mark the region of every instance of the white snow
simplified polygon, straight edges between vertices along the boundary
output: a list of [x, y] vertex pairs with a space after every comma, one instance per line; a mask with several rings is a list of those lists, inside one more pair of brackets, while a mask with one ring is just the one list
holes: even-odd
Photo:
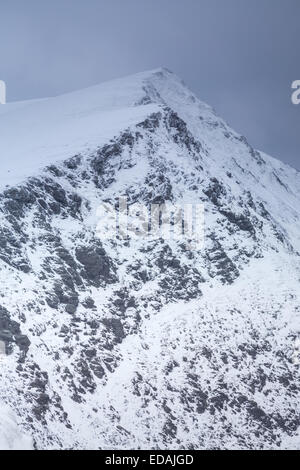
[[[229, 209], [239, 214], [239, 201], [245, 201], [249, 190], [257, 205], [262, 201], [270, 214], [271, 221], [259, 219], [264, 228], [259, 240], [265, 258], [255, 258], [245, 265], [237, 250], [251, 253], [257, 243], [242, 233], [228, 235], [213, 204], [206, 203], [206, 228], [214, 231], [226, 251], [241, 269], [241, 277], [231, 286], [222, 286], [217, 280], [206, 277], [207, 282], [201, 285], [202, 298], [186, 303], [182, 301], [166, 305], [157, 312], [149, 306], [143, 307], [145, 300], [157, 291], [157, 279], [147, 282], [135, 296], [140, 300], [142, 321], [137, 334], [129, 334], [114, 354], [121, 360], [114, 372], [108, 374], [107, 382], [97, 380], [97, 393], [87, 396], [82, 404], [74, 404], [67, 383], [62, 381], [53, 357], [55, 352], [60, 351], [62, 365], [73, 370], [73, 361], [64, 350], [64, 338], [59, 334], [62, 326], [70, 323], [70, 315], [52, 309], [43, 302], [38, 315], [26, 310], [28, 304], [39, 295], [44, 300], [44, 281], [39, 275], [44, 258], [51, 255], [44, 244], [32, 249], [30, 242], [26, 248], [33, 270], [31, 274], [17, 273], [2, 261], [1, 287], [2, 303], [16, 316], [19, 309], [26, 311], [27, 319], [21, 330], [31, 338], [30, 354], [48, 374], [51, 389], [60, 395], [73, 427], [70, 431], [59, 421], [48, 421], [49, 436], [56, 436], [65, 447], [93, 448], [147, 446], [154, 448], [158, 445], [157, 437], [164, 424], [161, 408], [153, 398], [146, 409], [142, 397], [133, 394], [132, 385], [138, 372], [144, 379], [142, 386], [155, 397], [155, 390], [182, 419], [178, 424], [178, 438], [188, 443], [188, 433], [195, 444], [202, 429], [207, 431], [206, 447], [218, 446], [222, 427], [217, 425], [211, 432], [211, 417], [207, 412], [199, 417], [196, 413], [186, 413], [176, 391], [170, 392], [170, 383], [179, 390], [186, 386], [185, 380], [193, 363], [193, 370], [201, 379], [203, 389], [210, 380], [212, 389], [222, 373], [231, 388], [238, 384], [244, 395], [250, 393], [242, 379], [250, 372], [255, 373], [258, 364], [262, 364], [266, 376], [270, 364], [273, 369], [280, 368], [280, 360], [273, 354], [276, 349], [267, 352], [255, 362], [248, 358], [239, 370], [222, 362], [221, 353], [233, 352], [241, 359], [240, 344], [252, 342], [251, 332], [256, 331], [278, 345], [278, 351], [293, 347], [289, 342], [292, 335], [299, 330], [299, 259], [278, 242], [272, 230], [273, 220], [296, 250], [300, 250], [300, 176], [295, 170], [262, 153], [265, 164], [259, 166], [245, 142], [208, 106], [197, 99], [176, 76], [161, 69], [102, 84], [85, 90], [53, 98], [0, 106], [0, 190], [6, 185], [17, 184], [27, 177], [37, 174], [47, 166], [81, 153], [86, 156], [124, 130], [135, 125], [167, 105], [183, 119], [194, 136], [203, 146], [200, 162], [204, 170], [200, 172], [198, 164], [160, 128], [155, 131], [155, 155], [148, 155], [144, 138], [136, 145], [128, 166], [121, 168], [120, 161], [128, 155], [112, 157], [110, 164], [118, 169], [114, 182], [102, 193], [96, 192], [93, 183], [83, 182], [76, 189], [79, 195], [90, 203], [90, 212], [83, 208], [84, 221], [52, 217], [52, 226], [62, 239], [65, 247], [72, 253], [78, 232], [88, 235], [98, 222], [96, 214], [102, 198], [113, 200], [128, 189], [140, 191], [145, 185], [145, 178], [164, 161], [176, 202], [192, 203], [201, 201], [202, 188], [210, 183], [212, 177], [222, 182], [230, 197]], [[119, 267], [119, 285], [90, 291], [97, 305], [96, 319], [109, 314], [107, 303], [113, 294], [114, 287], [123, 288], [131, 279], [127, 271], [133, 261], [143, 265], [146, 255], [134, 247], [106, 243], [105, 250]], [[21, 433], [16, 415], [0, 401], [0, 448], [32, 448], [32, 440]], [[277, 390], [270, 379], [267, 383], [269, 398], [258, 392], [255, 398], [259, 406], [269, 412], [277, 408], [284, 411], [286, 406], [296, 407], [295, 402], [287, 403], [283, 385]], [[13, 380], [15, 363], [12, 356], [6, 370], [0, 370], [0, 400], [8, 401], [15, 393]], [[23, 227], [32, 243], [42, 234], [29, 213], [23, 221]], [[236, 416], [229, 411], [224, 414], [238, 434], [243, 434], [245, 424], [243, 415]], [[78, 331], [78, 339], [71, 337], [70, 342], [76, 358], [88, 338], [84, 331]], [[34, 439], [38, 446], [59, 447], [57, 442], [47, 441], [43, 428], [37, 428]], [[202, 254], [189, 261], [178, 253], [181, 262], [205, 272]], [[199, 352], [203, 346], [212, 349], [215, 355], [216, 372]], [[299, 434], [292, 437], [283, 436], [282, 446], [288, 448], [299, 446]], [[19, 416], [32, 411], [24, 396], [17, 394], [22, 407], [17, 407]], [[174, 359], [179, 365], [168, 379], [165, 373], [166, 368]], [[237, 445], [236, 439], [224, 436], [223, 447], [232, 448]], [[79, 314], [94, 316], [79, 306]], [[118, 424], [131, 433], [122, 436]], [[251, 446], [260, 444], [259, 440], [252, 436]], [[126, 310], [129, 328], [131, 311]]]
[[0, 402], [0, 450], [33, 450], [33, 441], [31, 437], [25, 436], [18, 426], [17, 419], [15, 415], [11, 409], [6, 405]]
[[49, 164], [76, 154], [87, 152], [104, 143], [128, 127], [142, 121], [159, 107], [155, 104], [138, 105], [144, 96], [143, 81], [149, 75], [145, 73], [125, 79], [117, 80], [72, 93], [52, 98], [16, 103], [10, 103], [0, 106], [0, 187], [19, 183], [27, 177], [32, 176]]

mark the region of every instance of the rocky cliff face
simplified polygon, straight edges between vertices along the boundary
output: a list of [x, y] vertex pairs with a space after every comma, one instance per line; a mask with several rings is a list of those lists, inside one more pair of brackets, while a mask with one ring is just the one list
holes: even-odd
[[[299, 321], [300, 177], [297, 171], [253, 149], [245, 139], [234, 132], [206, 105], [202, 103], [169, 71], [157, 70], [85, 91], [94, 104], [89, 114], [104, 103], [122, 102], [122, 109], [113, 112], [126, 115], [114, 137], [99, 138], [99, 143], [88, 148], [79, 145], [75, 156], [62, 147], [60, 157], [44, 168], [0, 190], [0, 340], [5, 344], [6, 356], [2, 358], [0, 372], [0, 400], [18, 412], [20, 429], [33, 437], [36, 448], [142, 448], [163, 449], [294, 448], [300, 425], [299, 392], [299, 360], [295, 349], [300, 333]], [[205, 241], [203, 247], [191, 247], [181, 240], [113, 237], [109, 239], [102, 237], [97, 208], [105, 202], [117, 206], [119, 196], [126, 196], [130, 204], [203, 204], [205, 209]], [[82, 127], [82, 140], [89, 131]], [[129, 114], [124, 113], [125, 103]]]

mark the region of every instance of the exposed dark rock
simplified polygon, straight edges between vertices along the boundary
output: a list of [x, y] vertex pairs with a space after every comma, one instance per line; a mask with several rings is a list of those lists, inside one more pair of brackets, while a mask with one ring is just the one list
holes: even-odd
[[11, 320], [10, 314], [4, 307], [0, 306], [0, 340], [4, 342], [6, 346], [6, 350], [7, 354], [11, 353], [13, 344], [16, 344], [21, 352], [26, 355], [30, 346], [30, 342], [29, 338], [21, 333], [20, 324], [15, 321]]
[[89, 247], [84, 246], [76, 248], [76, 257], [79, 262], [84, 266], [84, 270], [82, 272], [82, 276], [93, 284], [99, 286], [103, 282], [112, 282], [114, 279], [113, 269], [112, 264], [110, 260], [106, 255], [105, 251], [100, 247], [96, 245], [88, 246]]
[[106, 318], [102, 320], [102, 322], [106, 327], [113, 335], [117, 343], [121, 343], [125, 337], [123, 326], [120, 320], [115, 318]]

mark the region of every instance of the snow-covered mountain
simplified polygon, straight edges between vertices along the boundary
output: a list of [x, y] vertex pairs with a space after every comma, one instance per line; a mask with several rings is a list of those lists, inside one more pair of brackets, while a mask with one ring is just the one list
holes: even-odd
[[[256, 150], [203, 103], [170, 71], [159, 69], [54, 98], [29, 102], [7, 104], [0, 107], [0, 343], [5, 347], [0, 366], [0, 406], [11, 427], [7, 435], [0, 426], [0, 445], [10, 442], [42, 449], [249, 449], [300, 448], [299, 344], [300, 340], [299, 268], [300, 238], [300, 174], [294, 169]], [[116, 206], [120, 196], [127, 196], [130, 204], [205, 204], [205, 246], [192, 249], [180, 240], [102, 238], [98, 208], [105, 202]]]

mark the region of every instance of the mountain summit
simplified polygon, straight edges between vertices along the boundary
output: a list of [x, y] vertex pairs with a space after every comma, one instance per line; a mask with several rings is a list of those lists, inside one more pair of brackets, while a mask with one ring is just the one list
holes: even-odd
[[[300, 203], [300, 174], [294, 169], [255, 149], [194, 95], [178, 77], [165, 69], [158, 69], [53, 98], [0, 106], [0, 282], [0, 341], [3, 348], [0, 371], [0, 403], [6, 403], [3, 409], [16, 411], [12, 429], [27, 443], [34, 442], [36, 449], [134, 449], [283, 449], [300, 448], [299, 369], [300, 318], [299, 301]], [[111, 237], [101, 238], [102, 228], [98, 208], [105, 203], [116, 207], [120, 196], [126, 196], [130, 205], [172, 204], [177, 207], [187, 204], [203, 204], [205, 212], [205, 242], [203, 247], [192, 249], [179, 240]]]

